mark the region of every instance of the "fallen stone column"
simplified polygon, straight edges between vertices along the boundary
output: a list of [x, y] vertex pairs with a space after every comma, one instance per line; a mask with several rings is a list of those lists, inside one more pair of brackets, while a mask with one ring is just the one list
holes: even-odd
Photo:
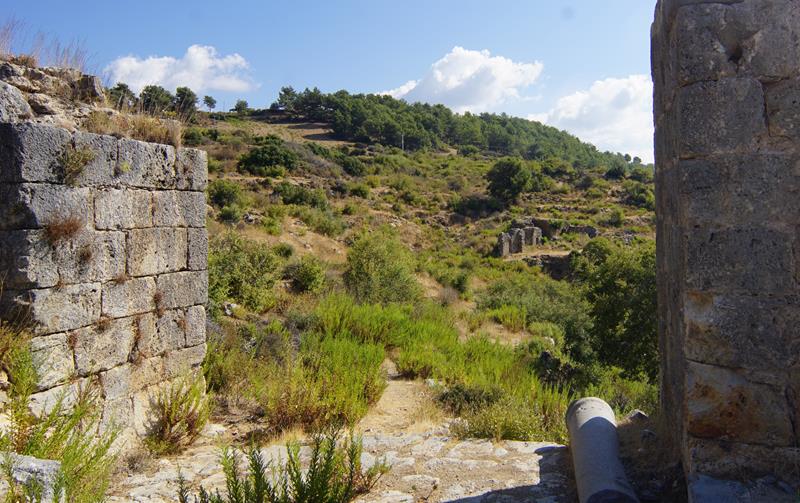
[[614, 412], [606, 402], [598, 398], [589, 397], [576, 400], [569, 406], [566, 417], [570, 440], [570, 445], [580, 503], [600, 503], [604, 502], [627, 503], [637, 503], [638, 499], [627, 480], [623, 467], [619, 459], [617, 433]]

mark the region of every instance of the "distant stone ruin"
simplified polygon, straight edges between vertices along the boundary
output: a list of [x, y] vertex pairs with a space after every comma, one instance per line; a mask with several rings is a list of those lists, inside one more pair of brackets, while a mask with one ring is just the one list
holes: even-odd
[[200, 365], [205, 355], [205, 305], [207, 301], [207, 248], [205, 188], [207, 181], [207, 162], [205, 152], [68, 130], [24, 121], [0, 123], [0, 272], [3, 282], [0, 313], [6, 320], [23, 321], [33, 331], [32, 350], [39, 372], [38, 392], [33, 395], [31, 408], [36, 412], [48, 410], [62, 394], [69, 403], [81, 387], [98, 385], [104, 400], [103, 422], [114, 421], [130, 434], [146, 434], [148, 426], [149, 400], [152, 387]]
[[495, 255], [499, 257], [504, 257], [513, 254], [522, 253], [524, 246], [537, 246], [542, 244], [542, 230], [524, 221], [515, 221], [512, 225], [510, 231], [499, 234], [495, 250]]
[[[800, 486], [800, 226], [800, 3], [795, 0], [659, 0], [652, 32], [652, 59], [655, 88], [658, 295], [660, 347], [662, 356], [662, 413], [674, 456], [682, 461], [690, 486], [690, 497], [695, 501], [776, 501], [772, 499], [724, 497], [732, 486], [708, 479], [753, 479], [778, 476], [796, 488]], [[708, 483], [722, 490], [708, 492]]]

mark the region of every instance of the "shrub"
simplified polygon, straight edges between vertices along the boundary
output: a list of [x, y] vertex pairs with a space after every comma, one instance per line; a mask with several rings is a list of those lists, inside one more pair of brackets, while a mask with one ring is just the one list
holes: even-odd
[[218, 491], [211, 495], [201, 488], [199, 494], [190, 501], [190, 492], [183, 479], [179, 481], [178, 498], [180, 503], [262, 503], [309, 503], [313, 502], [346, 503], [371, 490], [388, 470], [388, 466], [381, 460], [365, 471], [361, 464], [362, 440], [352, 435], [345, 442], [337, 442], [339, 434], [334, 433], [316, 434], [312, 439], [309, 466], [305, 471], [300, 462], [299, 444], [293, 443], [287, 444], [288, 459], [284, 465], [276, 467], [265, 461], [260, 451], [252, 447], [246, 454], [248, 469], [245, 474], [240, 473], [238, 455], [231, 449], [223, 449], [222, 460], [227, 490], [225, 499]]
[[650, 210], [655, 210], [655, 196], [652, 186], [632, 180], [627, 180], [623, 185], [625, 203]]
[[385, 231], [371, 233], [363, 233], [356, 240], [348, 252], [344, 281], [348, 290], [360, 301], [375, 303], [405, 302], [414, 300], [419, 297], [420, 289], [413, 274], [413, 259], [407, 248], [394, 236]]
[[616, 227], [622, 226], [625, 220], [625, 214], [621, 208], [616, 207], [612, 209], [605, 222], [609, 225]]
[[364, 184], [358, 183], [360, 184], [351, 184], [348, 188], [349, 194], [355, 197], [359, 197], [365, 199], [369, 197], [370, 191], [368, 186]]
[[297, 154], [287, 148], [282, 140], [276, 136], [269, 135], [258, 139], [259, 146], [252, 149], [248, 152], [240, 157], [238, 164], [239, 171], [249, 173], [258, 176], [269, 177], [282, 176], [286, 170], [291, 170], [296, 167], [298, 160]]
[[367, 171], [364, 163], [359, 159], [355, 157], [349, 156], [341, 156], [337, 161], [342, 167], [346, 173], [352, 176], [356, 177], [360, 177], [365, 175]]
[[273, 253], [278, 256], [284, 258], [290, 258], [294, 253], [294, 249], [292, 245], [287, 243], [279, 243], [272, 247]]
[[116, 457], [109, 452], [118, 435], [118, 430], [113, 426], [100, 427], [101, 411], [98, 392], [88, 387], [78, 388], [76, 403], [70, 408], [65, 405], [65, 394], [56, 396], [56, 401], [47, 413], [37, 418], [29, 410], [30, 395], [37, 390], [38, 379], [29, 346], [29, 336], [25, 332], [0, 324], [0, 362], [7, 372], [11, 384], [8, 391], [9, 399], [3, 412], [9, 417], [9, 426], [0, 433], [0, 450], [46, 459], [58, 460], [62, 465], [55, 482], [55, 492], [64, 490], [67, 501], [78, 503], [92, 503], [102, 501], [109, 483]]
[[510, 330], [518, 332], [524, 330], [526, 327], [527, 312], [522, 308], [514, 305], [506, 305], [490, 310], [486, 313], [494, 320]]
[[209, 253], [209, 293], [210, 313], [218, 317], [221, 304], [228, 299], [241, 304], [253, 311], [261, 313], [273, 306], [275, 299], [272, 288], [276, 279], [280, 262], [270, 249], [231, 233], [210, 240]]
[[330, 209], [322, 210], [311, 207], [297, 207], [291, 213], [298, 218], [316, 232], [324, 235], [333, 237], [337, 236], [343, 232], [345, 228], [344, 222], [335, 214]]
[[306, 255], [297, 262], [289, 265], [286, 270], [285, 275], [292, 283], [294, 289], [299, 292], [317, 292], [321, 290], [324, 284], [325, 278], [325, 270], [320, 260], [312, 255]]
[[155, 396], [151, 398], [151, 405], [155, 418], [151, 431], [145, 442], [149, 449], [156, 455], [172, 454], [180, 452], [192, 444], [205, 426], [211, 413], [211, 404], [210, 397], [205, 394], [205, 383], [203, 379], [192, 376], [184, 376], [175, 381], [169, 386], [158, 391]]
[[284, 204], [293, 204], [310, 206], [321, 210], [325, 210], [329, 208], [329, 204], [324, 192], [320, 189], [309, 190], [303, 187], [286, 182], [282, 182], [274, 187], [274, 192], [280, 196]]
[[69, 185], [75, 184], [87, 165], [95, 159], [96, 155], [92, 150], [86, 147], [82, 147], [78, 148], [71, 144], [70, 143], [62, 152], [57, 159], [63, 171], [63, 178], [65, 183]]
[[244, 210], [240, 206], [236, 205], [230, 205], [223, 207], [220, 211], [219, 216], [221, 221], [232, 224], [237, 223], [243, 218]]
[[514, 203], [521, 194], [531, 189], [532, 179], [531, 171], [520, 158], [503, 158], [495, 163], [485, 176], [488, 183], [488, 191], [490, 195], [507, 204]]
[[241, 186], [235, 182], [230, 180], [218, 179], [208, 184], [208, 193], [210, 202], [219, 207], [223, 207], [233, 205], [241, 206], [244, 201], [244, 197]]

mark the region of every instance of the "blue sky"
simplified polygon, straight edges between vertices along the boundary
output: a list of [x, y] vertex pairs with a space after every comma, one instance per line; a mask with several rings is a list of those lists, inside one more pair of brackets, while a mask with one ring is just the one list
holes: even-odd
[[137, 2], [38, 0], [5, 0], [3, 17], [13, 16], [26, 24], [29, 40], [38, 31], [64, 42], [81, 38], [91, 54], [90, 68], [112, 80], [122, 78], [137, 87], [151, 81], [170, 87], [184, 83], [216, 97], [221, 105], [230, 107], [237, 98], [247, 99], [252, 106], [268, 106], [282, 85], [317, 86], [324, 91], [385, 92], [410, 100], [442, 102], [459, 111], [498, 112], [540, 120], [568, 130], [604, 149], [627, 151], [651, 161], [649, 62], [649, 28], [656, 0], [460, 1], [440, 0], [392, 2], [378, 1], [203, 1], [141, 0]]

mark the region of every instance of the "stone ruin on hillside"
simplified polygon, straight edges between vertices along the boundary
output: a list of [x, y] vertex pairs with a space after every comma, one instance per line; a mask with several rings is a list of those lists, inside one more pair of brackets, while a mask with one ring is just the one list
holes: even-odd
[[3, 282], [0, 313], [7, 320], [24, 320], [33, 332], [32, 351], [39, 370], [38, 392], [33, 395], [31, 407], [36, 412], [46, 411], [63, 394], [68, 404], [82, 386], [99, 386], [104, 402], [103, 422], [114, 421], [128, 438], [147, 433], [151, 389], [200, 365], [206, 352], [207, 248], [205, 189], [207, 180], [207, 164], [205, 152], [81, 132], [28, 121], [9, 122], [9, 116], [19, 112], [5, 106], [6, 116], [0, 126], [0, 272]]
[[510, 230], [499, 234], [497, 243], [495, 249], [495, 255], [499, 257], [504, 257], [513, 254], [522, 252], [524, 246], [539, 246], [542, 242], [542, 230], [532, 225], [517, 221], [513, 223]]
[[[662, 364], [662, 413], [674, 457], [682, 461], [694, 501], [750, 501], [730, 483], [709, 482], [709, 477], [720, 479], [753, 479], [775, 475], [797, 488], [800, 482], [800, 276], [800, 10], [797, 0], [659, 0], [652, 30], [652, 60], [655, 89], [658, 295], [660, 345]], [[719, 489], [706, 494], [709, 484]]]

